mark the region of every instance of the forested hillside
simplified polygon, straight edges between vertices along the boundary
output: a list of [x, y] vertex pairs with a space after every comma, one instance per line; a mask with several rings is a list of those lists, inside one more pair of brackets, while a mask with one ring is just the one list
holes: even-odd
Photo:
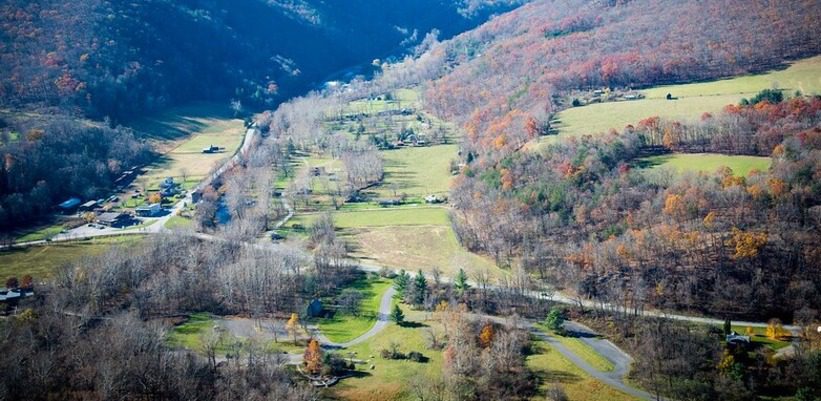
[[[455, 225], [463, 245], [493, 255], [500, 264], [522, 265], [532, 273], [573, 289], [577, 294], [638, 310], [646, 306], [692, 310], [725, 316], [792, 318], [796, 310], [821, 308], [817, 301], [821, 286], [817, 248], [819, 216], [819, 99], [799, 94], [786, 101], [778, 90], [765, 92], [751, 101], [727, 106], [720, 114], [705, 113], [699, 121], [667, 121], [651, 116], [626, 127], [613, 127], [610, 133], [558, 141], [540, 153], [523, 147], [538, 136], [550, 134], [552, 113], [571, 106], [567, 94], [718, 78], [777, 67], [788, 60], [818, 54], [821, 5], [813, 1], [770, 3], [727, 0], [706, 2], [533, 2], [439, 46], [430, 53], [440, 62], [440, 74], [426, 84], [427, 106], [440, 116], [461, 123], [467, 134], [463, 146], [463, 170], [451, 192]], [[745, 178], [727, 169], [710, 174], [654, 177], [639, 169], [644, 155], [672, 151], [772, 156], [771, 171], [755, 171]]]
[[183, 101], [211, 99], [225, 101], [234, 97], [250, 105], [271, 106], [278, 100], [304, 91], [338, 70], [369, 63], [372, 59], [396, 55], [420, 42], [428, 31], [438, 29], [443, 37], [449, 37], [481, 23], [492, 13], [509, 8], [512, 1], [451, 2], [436, 0], [412, 1], [357, 1], [335, 2], [294, 0], [186, 1], [154, 0], [137, 2], [94, 0], [80, 2], [11, 0], [0, 5], [2, 81], [0, 85], [0, 102], [8, 107], [32, 104], [78, 108], [91, 117], [109, 117], [116, 121]]
[[[429, 107], [440, 115], [464, 123], [475, 146], [485, 148], [494, 146], [515, 149], [530, 138], [518, 134], [545, 132], [551, 112], [571, 106], [564, 95], [571, 90], [591, 90], [606, 87], [636, 87], [731, 76], [777, 67], [787, 60], [818, 53], [821, 49], [821, 41], [816, 33], [821, 29], [821, 22], [816, 17], [821, 11], [818, 1], [764, 2], [725, 0], [703, 2], [679, 1], [660, 2], [640, 1], [599, 2], [573, 1], [562, 2], [540, 1], [523, 6], [453, 40], [442, 50], [447, 72], [426, 88]], [[532, 117], [529, 131], [509, 128], [523, 125]]]
[[276, 105], [279, 101], [318, 87], [325, 79], [354, 66], [357, 73], [370, 73], [372, 59], [403, 55], [421, 43], [431, 30], [446, 38], [484, 22], [491, 14], [512, 7], [519, 0], [454, 2], [437, 0], [391, 1], [215, 0], [157, 0], [139, 1], [93, 0], [77, 2], [54, 0], [11, 0], [0, 3], [0, 108], [6, 109], [0, 117], [0, 154], [6, 162], [0, 167], [0, 228], [9, 228], [45, 213], [57, 201], [69, 196], [100, 197], [122, 171], [150, 161], [145, 144], [137, 137], [120, 129], [92, 128], [74, 118], [106, 119], [108, 126], [127, 125], [138, 117], [190, 101], [212, 101], [252, 110]]

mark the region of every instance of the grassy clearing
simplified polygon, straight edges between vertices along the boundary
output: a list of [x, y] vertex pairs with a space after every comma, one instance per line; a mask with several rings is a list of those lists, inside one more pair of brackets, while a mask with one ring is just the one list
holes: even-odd
[[198, 351], [202, 350], [202, 336], [215, 326], [215, 322], [211, 315], [207, 313], [196, 313], [189, 316], [188, 320], [184, 323], [174, 327], [168, 334], [166, 339], [171, 346]]
[[[751, 338], [752, 343], [757, 343], [776, 351], [792, 344], [788, 341], [776, 340], [771, 339], [766, 336], [766, 328], [760, 327], [752, 327], [753, 334]], [[740, 334], [747, 335], [747, 326], [737, 326], [733, 325], [732, 330]]]
[[785, 90], [785, 94], [791, 95], [796, 91], [800, 91], [804, 94], [809, 95], [821, 93], [821, 56], [817, 56], [792, 63], [788, 68], [763, 74], [747, 75], [722, 80], [698, 83], [680, 85], [662, 86], [645, 90], [643, 92], [647, 98], [664, 98], [668, 92], [678, 97], [689, 97], [727, 95], [744, 96], [764, 89], [776, 87]]
[[[399, 208], [389, 208], [361, 210], [338, 212], [332, 212], [333, 217], [337, 228], [344, 229], [372, 227], [415, 225], [449, 225], [448, 213], [446, 208], [438, 207], [403, 207]], [[300, 224], [305, 227], [310, 226], [321, 214], [316, 213], [312, 214], [301, 214], [290, 220], [289, 225]]]
[[19, 278], [29, 273], [37, 280], [48, 278], [60, 267], [66, 264], [78, 261], [86, 257], [101, 255], [112, 247], [120, 245], [132, 245], [141, 241], [142, 237], [138, 236], [123, 236], [97, 239], [77, 242], [58, 243], [0, 251], [0, 277], [8, 277], [15, 276]]
[[[354, 256], [386, 266], [431, 272], [435, 266], [446, 276], [452, 276], [462, 267], [470, 274], [487, 271], [492, 277], [500, 277], [507, 274], [490, 259], [467, 251], [459, 243], [450, 225], [447, 209], [442, 207], [402, 207], [360, 211], [333, 212], [336, 225], [340, 230], [342, 235], [355, 247]], [[308, 228], [319, 214], [302, 214], [292, 219], [287, 226], [299, 225]], [[298, 234], [305, 232], [292, 232]]]
[[50, 224], [45, 226], [36, 227], [30, 231], [23, 232], [19, 234], [15, 240], [17, 242], [24, 242], [44, 240], [52, 237], [60, 233], [64, 228], [62, 224]]
[[[187, 349], [196, 352], [203, 352], [203, 339], [211, 330], [219, 324], [218, 319], [208, 313], [201, 312], [191, 314], [185, 322], [172, 328], [166, 335], [166, 341], [170, 347]], [[278, 352], [299, 353], [304, 351], [304, 344], [298, 344], [296, 345], [287, 340], [276, 343], [269, 341], [266, 348], [271, 352]], [[227, 352], [231, 351], [231, 345], [238, 342], [243, 343], [249, 340], [225, 334], [220, 344], [217, 348], [217, 355], [224, 356]]]
[[165, 224], [165, 228], [169, 229], [184, 228], [188, 228], [193, 226], [193, 222], [190, 218], [178, 216], [172, 216]]
[[431, 273], [434, 267], [439, 269], [446, 277], [454, 277], [461, 267], [470, 275], [480, 272], [487, 272], [491, 277], [496, 278], [506, 275], [505, 271], [496, 266], [491, 259], [469, 252], [461, 246], [450, 226], [431, 226], [376, 227], [368, 229], [358, 230], [350, 237], [357, 247], [355, 256], [386, 266], [415, 270], [420, 269], [425, 272]]
[[385, 163], [385, 182], [377, 188], [376, 193], [381, 197], [391, 197], [403, 193], [413, 197], [423, 197], [430, 194], [447, 194], [452, 178], [450, 171], [450, 161], [457, 157], [458, 145], [439, 145], [428, 147], [406, 148], [382, 152]]
[[[400, 327], [391, 323], [387, 328], [369, 341], [347, 350], [356, 353], [356, 358], [371, 361], [376, 367], [372, 370], [367, 369], [367, 365], [359, 365], [360, 375], [346, 379], [333, 388], [333, 393], [341, 399], [360, 401], [409, 400], [415, 399], [408, 388], [409, 383], [413, 377], [434, 378], [442, 376], [442, 352], [426, 349], [424, 337], [424, 327]], [[380, 350], [387, 348], [391, 342], [398, 342], [401, 352], [419, 351], [430, 359], [425, 363], [419, 363], [407, 360], [384, 360], [379, 355]], [[402, 306], [408, 321], [422, 322], [424, 313], [411, 311]], [[442, 325], [434, 321], [424, 321], [425, 324], [440, 330]]]
[[605, 372], [609, 372], [614, 370], [614, 366], [611, 361], [601, 355], [579, 338], [568, 336], [564, 336], [553, 332], [541, 323], [536, 325], [542, 332], [550, 334], [562, 344], [568, 348], [595, 369]]
[[[611, 128], [619, 130], [629, 124], [635, 124], [642, 119], [653, 116], [671, 119], [688, 120], [696, 119], [704, 112], [718, 112], [728, 104], [738, 104], [743, 97], [751, 97], [761, 90], [776, 87], [784, 89], [786, 95], [791, 96], [797, 89], [806, 94], [821, 94], [821, 57], [814, 57], [796, 62], [786, 69], [763, 74], [742, 76], [730, 79], [697, 83], [656, 87], [641, 91], [647, 98], [634, 101], [609, 102], [567, 109], [558, 114], [558, 138], [605, 132]], [[546, 143], [556, 141], [556, 135], [541, 139]], [[669, 101], [665, 99], [667, 93], [672, 93], [678, 100]]]
[[418, 108], [419, 104], [419, 95], [417, 90], [408, 88], [404, 88], [395, 91], [391, 93], [392, 100], [385, 100], [383, 96], [379, 96], [378, 99], [361, 99], [349, 102], [343, 109], [342, 114], [354, 114], [367, 113], [365, 114], [377, 113], [390, 110], [398, 110], [404, 108]]
[[723, 167], [729, 167], [737, 176], [747, 176], [751, 171], [756, 170], [764, 172], [768, 170], [771, 164], [771, 159], [766, 157], [746, 156], [736, 156], [706, 153], [704, 154], [673, 154], [654, 156], [642, 159], [641, 164], [647, 166], [650, 170], [661, 169], [671, 169], [680, 174], [686, 172], [699, 172], [712, 173]]
[[383, 295], [392, 284], [390, 281], [383, 279], [372, 279], [364, 278], [355, 282], [349, 287], [357, 290], [362, 294], [363, 298], [358, 316], [337, 313], [333, 318], [319, 320], [319, 327], [322, 333], [330, 340], [339, 343], [343, 343], [352, 340], [368, 331], [375, 324], [380, 302]]
[[[155, 140], [158, 149], [165, 154], [147, 168], [148, 172], [143, 179], [147, 180], [149, 188], [155, 187], [164, 177], [173, 177], [179, 181], [186, 175], [186, 184], [190, 181], [195, 184], [209, 172], [215, 164], [231, 155], [240, 146], [245, 130], [242, 120], [233, 118], [227, 106], [208, 103], [198, 103], [187, 106], [174, 108], [162, 114], [137, 121], [133, 125], [142, 136]], [[226, 148], [224, 153], [202, 154], [201, 149], [210, 145]]]
[[683, 98], [673, 101], [669, 101], [665, 99], [646, 99], [634, 101], [608, 102], [567, 109], [559, 113], [557, 117], [559, 122], [556, 126], [559, 132], [559, 136], [549, 136], [541, 138], [543, 142], [549, 143], [565, 137], [604, 133], [613, 128], [620, 131], [627, 125], [635, 125], [642, 119], [652, 116], [658, 116], [666, 119], [687, 120], [698, 118], [705, 111], [714, 112], [718, 111], [728, 104], [737, 104], [743, 96], [731, 95], [718, 96]]
[[528, 367], [533, 371], [540, 380], [540, 387], [543, 391], [555, 386], [562, 387], [570, 399], [576, 401], [596, 401], [600, 400], [617, 401], [633, 401], [637, 398], [621, 392], [591, 377], [547, 344], [540, 340], [534, 340], [534, 348], [536, 352], [528, 357], [526, 362]]

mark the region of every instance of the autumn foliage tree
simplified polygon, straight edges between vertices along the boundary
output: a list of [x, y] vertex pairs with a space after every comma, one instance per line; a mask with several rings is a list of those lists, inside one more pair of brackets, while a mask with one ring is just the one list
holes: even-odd
[[495, 335], [495, 331], [492, 323], [488, 322], [483, 325], [479, 335], [479, 343], [482, 348], [487, 348], [491, 346]]
[[322, 366], [323, 354], [319, 342], [312, 337], [308, 342], [303, 358], [306, 370], [310, 374], [319, 374], [322, 370]]
[[294, 344], [298, 343], [297, 342], [297, 335], [299, 330], [300, 324], [299, 316], [295, 313], [292, 313], [289, 319], [286, 324], [286, 329], [292, 336]]

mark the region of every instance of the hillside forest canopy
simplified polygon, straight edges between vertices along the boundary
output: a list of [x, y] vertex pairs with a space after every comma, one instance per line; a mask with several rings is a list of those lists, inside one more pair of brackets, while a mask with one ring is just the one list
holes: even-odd
[[[83, 258], [63, 260], [43, 277], [5, 277], [0, 322], [0, 400], [435, 400], [439, 401], [542, 400], [820, 401], [821, 394], [821, 161], [821, 1], [486, 0], [441, 1], [187, 0], [108, 1], [10, 0], [0, 5], [0, 115], [0, 229], [5, 234], [56, 215], [54, 204], [70, 196], [91, 200], [111, 195], [116, 180], [127, 171], [168, 158], [169, 150], [214, 162], [208, 175], [145, 188], [114, 194], [126, 214], [162, 210], [135, 228], [104, 227], [97, 212], [73, 213], [81, 236], [59, 234], [41, 241], [0, 241], [2, 257], [59, 251], [53, 241], [90, 247], [89, 238], [113, 236], [122, 240]], [[137, 121], [197, 100], [224, 105], [237, 151], [209, 142], [223, 132], [208, 126], [208, 137], [176, 142], [150, 138]], [[686, 117], [670, 117], [651, 106], [677, 104], [676, 87], [722, 84], [801, 64], [809, 69], [800, 85], [727, 89], [730, 103]], [[592, 110], [595, 103], [640, 102], [649, 91], [661, 91], [642, 118], [603, 131], [559, 136], [563, 110]], [[167, 198], [160, 191], [182, 187]]]

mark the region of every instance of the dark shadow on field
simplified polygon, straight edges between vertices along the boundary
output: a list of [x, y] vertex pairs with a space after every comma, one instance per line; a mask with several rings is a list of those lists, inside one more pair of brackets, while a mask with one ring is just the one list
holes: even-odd
[[129, 125], [143, 137], [151, 139], [164, 140], [175, 140], [199, 131], [205, 128], [205, 124], [196, 120], [210, 118], [223, 119], [232, 117], [229, 107], [216, 104], [200, 103], [186, 106], [176, 107], [171, 110], [133, 121]]
[[[169, 157], [163, 154], [164, 155], [158, 155], [155, 159], [150, 165], [150, 168], [153, 169], [167, 168], [171, 164], [173, 160]], [[150, 171], [145, 170], [140, 174], [145, 174]]]
[[356, 370], [357, 371], [352, 371], [348, 373], [349, 377], [358, 378], [364, 378], [372, 376], [372, 374], [368, 372]]
[[584, 332], [565, 330], [564, 337], [579, 338], [601, 338], [601, 336], [595, 334]]
[[397, 190], [403, 190], [411, 187], [411, 180], [415, 178], [416, 174], [412, 172], [405, 171], [409, 164], [403, 162], [386, 160], [385, 163], [385, 170], [383, 183], [380, 187], [387, 190], [391, 190], [394, 184]]
[[649, 158], [641, 158], [634, 160], [633, 165], [636, 168], [649, 168], [665, 164], [673, 158], [673, 155], [660, 155]]
[[581, 380], [579, 376], [567, 372], [559, 371], [545, 370], [547, 371], [539, 371], [534, 373], [534, 374], [540, 383], [551, 383], [568, 384], [577, 382]]
[[421, 322], [411, 321], [406, 321], [398, 325], [404, 328], [417, 328], [428, 327], [430, 326], [426, 324]]
[[[533, 372], [540, 384], [565, 384], [574, 383], [580, 381], [582, 378], [577, 375], [567, 372], [555, 370], [546, 369]], [[558, 352], [553, 349], [548, 347], [543, 343], [534, 341], [531, 352], [527, 355], [534, 355], [545, 354], [553, 352]]]

